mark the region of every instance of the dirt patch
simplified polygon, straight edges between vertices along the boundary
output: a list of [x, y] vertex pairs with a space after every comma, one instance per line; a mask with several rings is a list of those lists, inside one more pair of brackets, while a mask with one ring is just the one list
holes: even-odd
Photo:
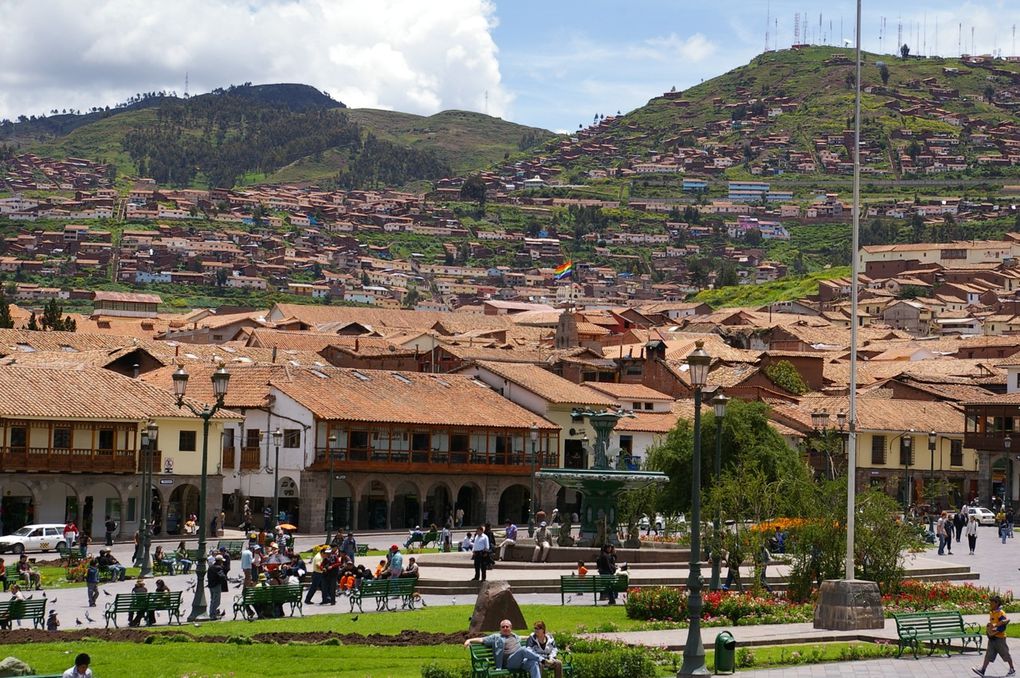
[[[278, 632], [259, 633], [251, 636], [253, 642], [284, 644], [290, 642], [317, 643], [336, 638], [345, 644], [391, 646], [421, 646], [463, 643], [468, 636], [467, 632], [451, 633], [432, 633], [414, 630], [405, 630], [395, 635], [373, 634], [366, 635], [329, 632], [314, 632], [300, 633]], [[140, 629], [98, 629], [51, 632], [33, 629], [17, 629], [0, 633], [0, 644], [47, 643], [74, 641], [87, 638], [112, 642], [144, 643], [149, 636], [176, 633], [187, 635], [196, 642], [209, 643], [221, 643], [227, 641], [227, 636], [213, 635], [194, 635], [187, 632], [186, 627], [176, 629], [170, 626], [169, 631], [156, 632]]]

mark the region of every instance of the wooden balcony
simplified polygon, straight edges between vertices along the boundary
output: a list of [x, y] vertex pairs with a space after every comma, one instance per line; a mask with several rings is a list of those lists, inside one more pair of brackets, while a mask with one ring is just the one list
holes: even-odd
[[[160, 473], [162, 470], [162, 455], [161, 450], [155, 450], [151, 452], [152, 462], [151, 468], [154, 473]], [[139, 451], [137, 455], [137, 471], [141, 474], [145, 461], [145, 455], [144, 451]]]
[[224, 447], [222, 451], [222, 458], [221, 467], [224, 472], [234, 469], [235, 459], [235, 447]]
[[259, 447], [252, 448], [246, 447], [241, 449], [240, 464], [240, 470], [256, 470], [261, 468], [261, 451]]
[[0, 452], [0, 472], [23, 472], [132, 473], [136, 472], [136, 452], [132, 450], [108, 450], [49, 448], [1, 447]]
[[[315, 471], [329, 471], [331, 451], [333, 470], [415, 473], [474, 473], [504, 475], [528, 475], [532, 468], [531, 452], [478, 452], [474, 451], [398, 450], [345, 449], [335, 448], [328, 450], [321, 448], [316, 450], [315, 460], [307, 469]], [[558, 466], [558, 454], [554, 452], [540, 453], [535, 460], [535, 469]]]
[[[1020, 432], [1006, 432], [1001, 431], [989, 433], [966, 432], [964, 436], [964, 447], [987, 452], [1003, 452], [1012, 451], [1015, 447], [1017, 452], [1020, 452]], [[1012, 436], [1011, 444], [1009, 448], [1005, 447], [1005, 441], [1007, 436]]]

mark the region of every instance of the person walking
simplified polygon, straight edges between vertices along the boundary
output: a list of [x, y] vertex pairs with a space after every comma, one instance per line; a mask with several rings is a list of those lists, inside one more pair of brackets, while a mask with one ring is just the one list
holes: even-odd
[[483, 526], [479, 525], [476, 529], [476, 533], [473, 541], [471, 550], [474, 567], [474, 576], [471, 581], [486, 581], [486, 571], [490, 555], [489, 540], [485, 533]]
[[972, 515], [966, 527], [966, 533], [968, 541], [969, 551], [969, 555], [975, 555], [975, 550], [979, 526], [976, 515]]
[[1005, 544], [1008, 537], [1009, 528], [1005, 512], [1000, 511], [1001, 519], [998, 525], [999, 534], [1002, 544]]
[[1009, 669], [1005, 676], [1012, 676], [1016, 673], [1006, 640], [1006, 630], [1009, 620], [1002, 610], [1002, 599], [997, 595], [992, 595], [989, 600], [990, 610], [989, 621], [986, 625], [986, 633], [988, 641], [985, 657], [981, 668], [973, 668], [972, 671], [979, 676], [984, 676], [989, 664], [998, 656], [1008, 663]]
[[207, 583], [209, 590], [209, 598], [208, 615], [210, 620], [215, 620], [225, 615], [219, 609], [222, 593], [228, 590], [228, 580], [223, 568], [223, 556], [215, 555], [213, 564], [209, 568], [207, 575]]
[[953, 526], [955, 530], [955, 541], [960, 544], [961, 538], [968, 521], [966, 516], [962, 511], [954, 512], [953, 519]]
[[312, 580], [305, 597], [305, 604], [311, 604], [313, 595], [318, 591], [323, 590], [322, 598], [321, 602], [326, 602], [326, 594], [322, 586], [323, 574], [322, 567], [324, 558], [323, 549], [316, 552], [312, 559], [311, 566], [311, 574]]
[[114, 542], [114, 534], [117, 528], [117, 524], [110, 515], [106, 515], [105, 525], [104, 523], [106, 546], [113, 546]]
[[86, 574], [86, 578], [88, 602], [88, 607], [95, 607], [99, 596], [99, 568], [97, 559], [93, 558], [89, 562]]
[[[602, 547], [599, 555], [596, 560], [597, 571], [599, 575], [615, 575], [617, 569], [614, 548], [611, 544], [605, 544]], [[601, 594], [600, 599], [604, 599], [608, 598], [608, 605], [616, 605], [617, 591], [613, 588], [608, 591]]]

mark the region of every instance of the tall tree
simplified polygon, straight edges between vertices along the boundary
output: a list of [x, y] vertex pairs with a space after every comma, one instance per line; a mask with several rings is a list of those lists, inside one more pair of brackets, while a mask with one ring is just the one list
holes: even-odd
[[0, 289], [0, 328], [9, 329], [13, 328], [14, 326], [10, 311], [10, 305], [1, 287]]

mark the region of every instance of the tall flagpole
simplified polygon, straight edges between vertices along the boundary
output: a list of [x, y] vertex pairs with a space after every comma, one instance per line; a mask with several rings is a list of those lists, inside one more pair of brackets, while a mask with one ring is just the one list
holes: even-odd
[[861, 0], [857, 0], [856, 29], [856, 58], [853, 175], [852, 237], [851, 329], [849, 403], [847, 505], [847, 526], [845, 577], [848, 581], [855, 579], [854, 555], [857, 433], [857, 359], [859, 314], [858, 303], [860, 202], [860, 158], [861, 122]]

